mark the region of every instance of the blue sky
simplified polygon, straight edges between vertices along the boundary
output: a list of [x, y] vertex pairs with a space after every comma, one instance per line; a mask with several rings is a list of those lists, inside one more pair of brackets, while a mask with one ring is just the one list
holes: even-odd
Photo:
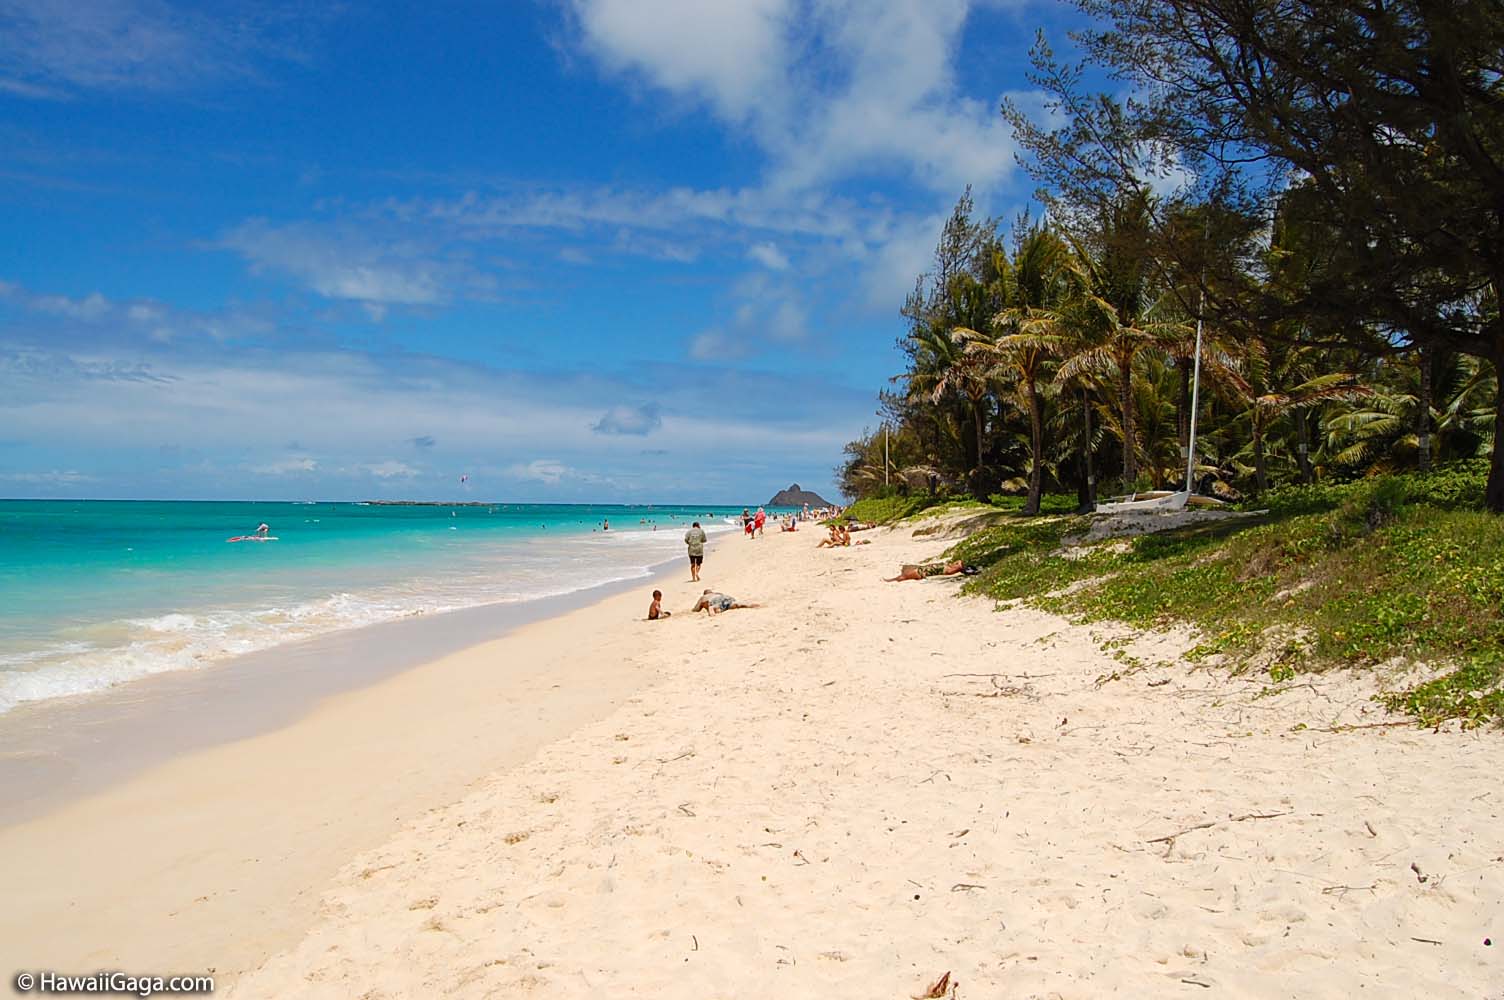
[[941, 222], [967, 183], [985, 211], [1011, 217], [1031, 192], [997, 108], [1005, 92], [1029, 99], [1023, 69], [1036, 26], [1059, 33], [1057, 5], [946, 0], [566, 0], [558, 3], [332, 4], [314, 15], [290, 5], [184, 4], [153, 0], [0, 0], [0, 496], [325, 499], [378, 497], [755, 503], [792, 481], [828, 493], [842, 444], [875, 422], [876, 392], [899, 367], [900, 304], [930, 256]]

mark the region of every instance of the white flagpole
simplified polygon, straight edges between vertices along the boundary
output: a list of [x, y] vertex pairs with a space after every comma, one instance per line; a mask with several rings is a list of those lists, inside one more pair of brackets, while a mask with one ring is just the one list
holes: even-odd
[[1197, 418], [1199, 407], [1199, 376], [1201, 364], [1204, 294], [1203, 289], [1198, 302], [1198, 311], [1195, 344], [1195, 357], [1193, 371], [1192, 407], [1190, 417], [1186, 478], [1186, 492], [1194, 493], [1193, 478], [1196, 449]]

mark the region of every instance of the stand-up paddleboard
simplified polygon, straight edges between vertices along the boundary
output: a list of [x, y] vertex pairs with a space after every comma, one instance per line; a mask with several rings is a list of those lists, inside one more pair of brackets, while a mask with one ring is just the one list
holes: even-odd
[[277, 536], [242, 535], [232, 537], [227, 539], [228, 543], [247, 542], [267, 542], [279, 540]]

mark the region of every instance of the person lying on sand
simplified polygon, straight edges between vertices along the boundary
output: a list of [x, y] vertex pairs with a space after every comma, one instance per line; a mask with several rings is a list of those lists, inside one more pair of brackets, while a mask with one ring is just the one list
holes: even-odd
[[910, 564], [903, 565], [898, 575], [892, 578], [885, 578], [885, 582], [895, 582], [909, 580], [920, 580], [936, 576], [949, 576], [963, 573], [967, 568], [962, 561], [957, 560], [948, 563]]
[[654, 590], [652, 594], [652, 600], [647, 615], [647, 620], [652, 621], [669, 617], [672, 613], [661, 609], [662, 594], [661, 590]]
[[734, 609], [743, 608], [758, 608], [759, 604], [739, 602], [727, 595], [717, 593], [710, 589], [706, 589], [692, 610], [692, 613], [704, 610], [711, 616]]

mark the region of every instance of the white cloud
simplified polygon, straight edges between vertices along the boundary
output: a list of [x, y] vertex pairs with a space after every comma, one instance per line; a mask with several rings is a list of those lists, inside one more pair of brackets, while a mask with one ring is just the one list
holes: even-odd
[[0, 89], [25, 98], [55, 99], [80, 88], [163, 92], [237, 79], [256, 79], [258, 65], [269, 60], [300, 59], [303, 45], [299, 37], [307, 22], [325, 19], [329, 12], [289, 11], [266, 5], [217, 14], [161, 0], [5, 0], [0, 9]]
[[138, 323], [157, 323], [163, 321], [167, 316], [167, 310], [160, 305], [138, 302], [126, 306], [126, 316], [130, 321]]
[[747, 256], [772, 270], [781, 271], [787, 269], [790, 264], [789, 260], [773, 242], [766, 242], [753, 245], [748, 249]]
[[795, 301], [785, 300], [778, 304], [768, 319], [766, 328], [769, 335], [775, 339], [785, 342], [802, 341], [807, 335], [806, 317], [803, 308]]
[[688, 353], [691, 358], [698, 361], [723, 361], [741, 356], [746, 353], [741, 343], [735, 338], [718, 329], [707, 329], [696, 334], [689, 340]]
[[768, 186], [781, 191], [809, 190], [853, 175], [899, 175], [952, 197], [966, 183], [984, 186], [1005, 180], [1014, 167], [1012, 140], [998, 113], [996, 94], [981, 100], [961, 93], [955, 61], [971, 4], [968, 0], [796, 0], [714, 5], [687, 0], [573, 0], [583, 45], [609, 73], [624, 74], [688, 101], [702, 103], [727, 123], [746, 132], [772, 159]]
[[595, 432], [603, 434], [646, 436], [662, 426], [661, 407], [656, 403], [648, 403], [637, 406], [616, 406], [607, 411], [592, 427]]
[[[375, 242], [361, 234], [307, 223], [294, 223], [278, 226], [254, 218], [223, 234], [219, 245], [240, 253], [256, 271], [269, 271], [289, 275], [326, 298], [356, 301], [379, 308], [386, 305], [427, 305], [448, 301], [451, 285], [467, 280], [459, 269], [432, 256], [431, 249], [410, 240]], [[384, 311], [372, 318], [380, 319]]]
[[927, 215], [916, 215], [901, 221], [883, 242], [871, 249], [862, 269], [862, 281], [866, 294], [866, 303], [872, 307], [894, 307], [913, 286], [916, 276], [929, 270], [933, 263], [934, 251], [944, 223], [949, 215], [948, 205], [946, 210]]
[[[87, 484], [92, 495], [365, 497], [378, 487], [384, 495], [429, 498], [442, 494], [465, 472], [476, 494], [499, 499], [642, 500], [739, 498], [739, 484], [772, 489], [792, 478], [819, 477], [871, 411], [868, 388], [723, 367], [651, 363], [620, 376], [511, 371], [417, 355], [394, 358], [351, 352], [269, 352], [203, 343], [193, 350], [140, 347], [116, 357], [99, 348], [81, 355], [0, 350], [0, 426], [6, 429], [5, 478], [14, 493], [44, 495]], [[643, 384], [674, 398], [674, 412], [661, 414], [651, 442], [666, 460], [645, 472], [639, 448], [591, 429], [602, 420], [601, 400], [641, 398]], [[707, 454], [735, 457], [705, 464]]]
[[360, 471], [384, 480], [391, 479], [406, 479], [416, 477], [420, 471], [400, 461], [389, 459], [381, 462], [364, 464], [356, 467]]
[[83, 299], [72, 299], [65, 296], [52, 295], [35, 297], [30, 304], [36, 310], [81, 320], [92, 321], [100, 319], [111, 311], [111, 303], [96, 291]]
[[64, 94], [53, 88], [12, 79], [0, 78], [0, 92], [6, 93], [16, 96], [39, 100], [60, 100], [65, 98]]
[[14, 302], [26, 310], [73, 322], [70, 333], [75, 337], [84, 330], [95, 329], [105, 338], [121, 339], [122, 335], [144, 336], [156, 342], [164, 342], [185, 336], [207, 336], [220, 341], [266, 332], [268, 328], [266, 321], [248, 313], [232, 310], [209, 314], [172, 309], [159, 302], [147, 299], [113, 300], [95, 291], [81, 298], [35, 292], [15, 283], [0, 281], [0, 298]]
[[798, 289], [783, 279], [760, 272], [745, 277], [732, 286], [729, 302], [730, 314], [726, 321], [701, 330], [689, 340], [688, 355], [696, 361], [726, 360], [753, 355], [779, 344], [792, 344], [806, 341], [809, 331], [808, 317]]
[[[469, 239], [506, 236], [520, 229], [537, 229], [584, 235], [594, 226], [616, 234], [623, 229], [677, 234], [694, 227], [725, 227], [819, 238], [840, 238], [879, 231], [889, 213], [880, 206], [857, 204], [825, 193], [805, 192], [796, 194], [757, 187], [734, 189], [700, 189], [676, 187], [661, 191], [629, 190], [606, 186], [591, 188], [524, 188], [484, 197], [471, 192], [456, 198], [389, 201], [378, 207], [397, 221], [421, 228], [457, 232]], [[581, 248], [573, 248], [574, 255], [583, 255]]]
[[556, 460], [540, 459], [524, 464], [516, 464], [507, 468], [506, 473], [516, 479], [538, 482], [547, 485], [556, 485], [576, 471]]
[[787, 0], [740, 0], [734, 3], [707, 3], [702, 0], [575, 0], [572, 6], [587, 48], [610, 70], [641, 73], [656, 87], [705, 100], [723, 117], [738, 121], [762, 112], [760, 107], [785, 71], [782, 62], [786, 54], [784, 42], [791, 5]]
[[314, 458], [304, 457], [292, 457], [252, 467], [258, 475], [277, 476], [312, 473], [318, 470], [319, 464]]
[[17, 472], [0, 474], [0, 480], [31, 485], [67, 485], [97, 481], [96, 477], [73, 470], [50, 470], [39, 472]]

